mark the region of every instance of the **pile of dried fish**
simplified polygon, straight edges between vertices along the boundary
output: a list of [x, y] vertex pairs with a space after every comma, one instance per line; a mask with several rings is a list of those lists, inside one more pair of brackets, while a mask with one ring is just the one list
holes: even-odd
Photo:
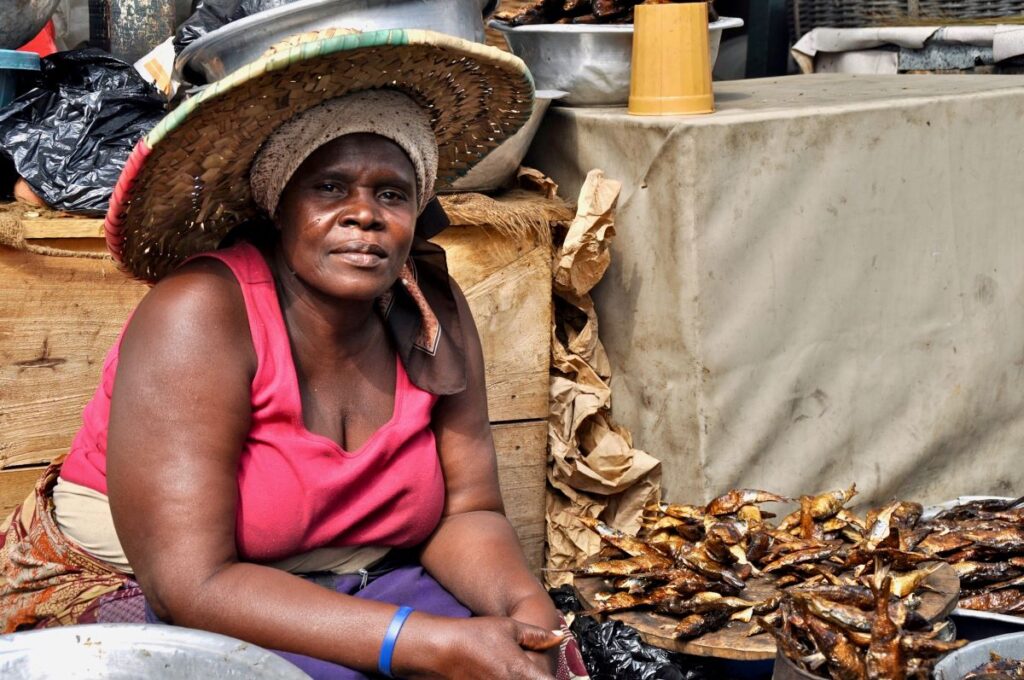
[[[796, 597], [838, 597], [842, 603], [874, 601], [863, 580], [874, 571], [876, 560], [891, 569], [892, 591], [902, 602], [903, 619], [915, 619], [916, 592], [936, 568], [920, 564], [931, 558], [908, 551], [902, 539], [921, 516], [921, 505], [896, 501], [870, 514], [864, 522], [845, 507], [857, 490], [853, 487], [800, 498], [800, 509], [782, 519], [775, 527], [768, 521], [775, 516], [760, 509], [760, 504], [794, 500], [761, 490], [733, 490], [703, 506], [663, 504], [648, 516], [639, 537], [630, 537], [588, 517], [580, 519], [608, 544], [601, 554], [575, 573], [581, 576], [601, 576], [609, 586], [591, 613], [609, 613], [639, 608], [676, 616], [679, 622], [665, 635], [687, 639], [719, 628], [733, 620], [749, 622], [754, 616], [765, 616], [770, 624], [778, 617], [778, 595], [761, 599], [745, 597], [750, 578], [771, 584], [773, 592], [798, 585], [805, 590]], [[747, 634], [760, 634], [762, 626], [753, 622]]]
[[960, 607], [992, 612], [1024, 615], [1024, 498], [1009, 501], [993, 499], [979, 500], [959, 505], [940, 513], [933, 520], [921, 522], [911, 533], [911, 541], [916, 551], [950, 563], [959, 575], [961, 584]]
[[945, 640], [953, 635], [947, 621], [931, 626], [917, 617], [893, 592], [893, 579], [883, 567], [875, 572], [869, 592], [858, 595], [851, 588], [840, 591], [830, 588], [791, 589], [782, 599], [778, 624], [762, 621], [762, 626], [775, 637], [778, 647], [787, 658], [800, 668], [815, 675], [843, 680], [928, 680], [937, 658], [966, 644], [968, 640]]
[[[589, 517], [580, 520], [598, 534], [607, 546], [575, 574], [603, 578], [606, 585], [590, 614], [611, 613], [639, 608], [675, 617], [663, 635], [684, 640], [716, 630], [736, 620], [747, 622], [746, 635], [771, 634], [784, 654], [804, 669], [839, 679], [926, 678], [937, 658], [965, 643], [942, 638], [948, 631], [943, 622], [932, 625], [918, 610], [930, 577], [943, 561], [951, 564], [961, 579], [961, 607], [1024, 614], [1024, 500], [981, 500], [959, 505], [923, 521], [921, 504], [896, 500], [868, 512], [863, 519], [846, 507], [857, 491], [852, 487], [794, 500], [761, 490], [733, 490], [703, 506], [664, 504], [649, 511], [638, 537], [628, 536]], [[798, 502], [800, 508], [773, 524], [762, 503]]]
[[[639, 4], [644, 4], [645, 0], [536, 0], [521, 9], [509, 12], [498, 12], [493, 17], [512, 26], [540, 24], [585, 24], [632, 23], [634, 7]], [[670, 2], [695, 2], [708, 0], [646, 0], [647, 4], [664, 4]], [[714, 22], [719, 17], [709, 1], [709, 19]]]
[[1024, 660], [1004, 658], [993, 652], [990, 662], [976, 668], [963, 676], [961, 680], [1008, 680], [1018, 678], [1024, 678]]

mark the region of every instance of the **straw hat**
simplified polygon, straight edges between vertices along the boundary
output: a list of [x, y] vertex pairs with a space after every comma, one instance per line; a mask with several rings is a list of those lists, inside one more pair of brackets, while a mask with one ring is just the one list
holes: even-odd
[[390, 88], [402, 91], [427, 109], [437, 138], [439, 155], [437, 186], [443, 189], [526, 123], [532, 110], [533, 82], [523, 61], [503, 51], [443, 34], [419, 30], [391, 30], [362, 33], [336, 29], [301, 35], [271, 49], [259, 59], [218, 81], [168, 114], [134, 149], [115, 187], [104, 225], [107, 244], [115, 259], [137, 278], [155, 282], [192, 254], [213, 250], [233, 227], [262, 213], [251, 197], [248, 175], [253, 159], [268, 136], [289, 118], [329, 99], [365, 89]]

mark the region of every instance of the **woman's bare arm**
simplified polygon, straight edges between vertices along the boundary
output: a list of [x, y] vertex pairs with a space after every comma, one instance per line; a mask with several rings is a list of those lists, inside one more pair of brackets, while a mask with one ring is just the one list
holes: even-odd
[[443, 398], [435, 408], [434, 425], [446, 483], [446, 502], [443, 521], [422, 552], [422, 562], [431, 575], [474, 612], [481, 615], [508, 616], [551, 630], [559, 626], [559, 617], [547, 593], [529, 569], [515, 531], [505, 516], [498, 481], [496, 456], [489, 423], [481, 346], [468, 306], [461, 292], [457, 292], [466, 347], [468, 388], [463, 393]]
[[[394, 606], [338, 594], [274, 568], [239, 562], [235, 547], [238, 457], [250, 423], [250, 386], [256, 363], [240, 290], [225, 267], [216, 261], [200, 259], [155, 287], [140, 305], [123, 339], [111, 410], [107, 460], [111, 507], [118, 535], [149, 602], [158, 615], [176, 624], [223, 633], [264, 646], [313, 656], [358, 669], [373, 670]], [[409, 619], [398, 641], [404, 654], [400, 668], [396, 651], [395, 668], [410, 678], [506, 677], [547, 678], [524, 667], [519, 642], [535, 643], [543, 633], [502, 620], [481, 620], [470, 623], [416, 613]], [[484, 651], [473, 657], [470, 641]]]

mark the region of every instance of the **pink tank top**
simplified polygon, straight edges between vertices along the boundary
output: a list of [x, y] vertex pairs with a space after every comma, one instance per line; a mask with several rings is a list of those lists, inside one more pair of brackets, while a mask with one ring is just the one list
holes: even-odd
[[[398, 356], [393, 416], [356, 451], [347, 451], [329, 439], [304, 428], [298, 382], [290, 346], [271, 271], [259, 251], [250, 244], [241, 244], [204, 255], [224, 262], [238, 279], [245, 302], [258, 365], [251, 387], [252, 426], [240, 455], [238, 477], [239, 494], [236, 527], [237, 548], [242, 559], [258, 562], [279, 560], [322, 547], [376, 546], [411, 547], [424, 541], [439, 523], [444, 501], [444, 484], [434, 436], [430, 428], [431, 411], [438, 397], [416, 387], [409, 379]], [[106, 444], [111, 397], [118, 360], [119, 338], [104, 361], [100, 384], [83, 413], [83, 425], [74, 440], [60, 477], [106, 494]]]

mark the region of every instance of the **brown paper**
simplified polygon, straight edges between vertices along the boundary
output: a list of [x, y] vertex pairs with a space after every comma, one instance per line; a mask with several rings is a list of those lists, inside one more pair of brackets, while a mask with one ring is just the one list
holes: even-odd
[[541, 193], [546, 198], [552, 200], [558, 200], [558, 186], [553, 180], [537, 170], [522, 166], [517, 170], [516, 185], [520, 188]]
[[621, 183], [606, 178], [599, 169], [589, 173], [580, 194], [576, 215], [554, 257], [555, 315], [552, 332], [551, 412], [549, 417], [550, 485], [547, 504], [547, 583], [552, 586], [572, 581], [566, 570], [578, 566], [601, 547], [599, 538], [577, 520], [579, 516], [599, 517], [611, 526], [636, 534], [645, 507], [660, 500], [660, 461], [633, 447], [631, 434], [611, 420], [610, 365], [598, 335], [599, 322], [589, 293], [600, 280], [610, 264], [610, 241], [614, 235], [614, 212]]

